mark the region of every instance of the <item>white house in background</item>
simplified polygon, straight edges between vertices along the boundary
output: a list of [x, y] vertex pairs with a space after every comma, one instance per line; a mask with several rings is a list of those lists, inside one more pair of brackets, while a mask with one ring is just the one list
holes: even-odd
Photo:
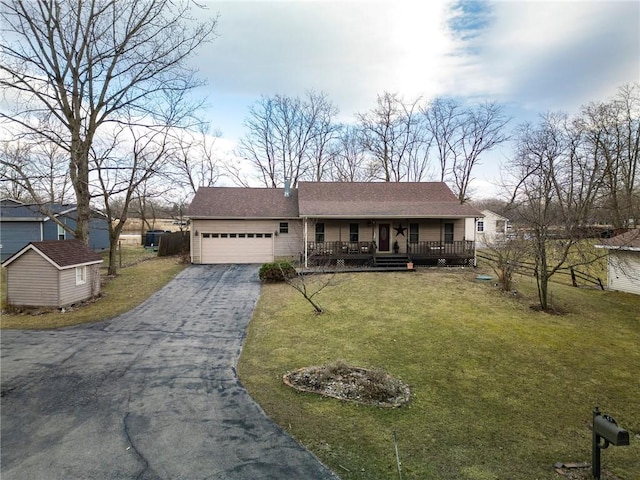
[[483, 248], [488, 245], [505, 239], [510, 228], [509, 219], [490, 210], [483, 210], [481, 213], [485, 216], [482, 218], [478, 218], [475, 223], [476, 235], [475, 234], [477, 248]]
[[635, 229], [612, 238], [602, 240], [602, 242], [594, 247], [608, 250], [608, 259], [607, 282], [609, 290], [616, 290], [636, 294], [640, 294], [640, 229]]

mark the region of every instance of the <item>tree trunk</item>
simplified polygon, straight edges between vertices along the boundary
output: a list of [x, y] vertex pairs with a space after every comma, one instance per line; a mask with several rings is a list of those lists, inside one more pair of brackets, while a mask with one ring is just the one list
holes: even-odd
[[86, 142], [80, 140], [78, 132], [74, 131], [72, 134], [72, 148], [70, 154], [70, 175], [76, 198], [77, 208], [76, 214], [77, 214], [76, 222], [75, 237], [88, 245], [89, 241], [89, 223], [91, 215], [90, 201], [91, 197], [89, 187], [89, 150]]

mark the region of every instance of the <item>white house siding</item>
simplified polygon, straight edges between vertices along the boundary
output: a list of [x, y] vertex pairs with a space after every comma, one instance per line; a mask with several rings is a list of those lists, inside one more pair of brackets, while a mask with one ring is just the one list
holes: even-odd
[[608, 285], [609, 289], [631, 293], [640, 294], [640, 252], [619, 250], [610, 250], [608, 257]]
[[10, 305], [21, 306], [58, 306], [58, 270], [38, 254], [32, 251], [28, 251], [7, 266], [7, 300]]

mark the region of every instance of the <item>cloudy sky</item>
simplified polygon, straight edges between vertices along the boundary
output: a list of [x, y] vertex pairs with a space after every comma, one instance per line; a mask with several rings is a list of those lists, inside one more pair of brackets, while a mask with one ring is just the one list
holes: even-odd
[[[572, 113], [590, 101], [607, 100], [623, 83], [640, 81], [640, 2], [633, 0], [572, 1], [568, 0], [546, 1], [505, 0], [499, 1], [397, 0], [374, 1], [364, 0], [299, 0], [225, 1], [203, 0], [210, 14], [219, 14], [218, 39], [198, 52], [195, 62], [200, 74], [209, 83], [203, 92], [208, 98], [208, 117], [214, 127], [222, 132], [225, 147], [231, 148], [244, 131], [242, 124], [250, 106], [263, 95], [301, 95], [308, 90], [325, 92], [340, 111], [340, 121], [353, 121], [354, 114], [374, 108], [376, 95], [386, 91], [399, 93], [407, 99], [452, 96], [471, 102], [490, 100], [501, 102], [513, 118], [511, 127], [547, 111], [563, 110]], [[508, 153], [502, 152], [486, 158], [475, 185], [479, 197], [492, 193], [491, 182], [498, 180], [500, 160]]]

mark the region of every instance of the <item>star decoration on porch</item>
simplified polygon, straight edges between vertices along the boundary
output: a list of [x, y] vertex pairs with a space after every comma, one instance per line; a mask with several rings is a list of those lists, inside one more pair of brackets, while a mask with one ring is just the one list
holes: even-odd
[[396, 236], [401, 235], [405, 236], [404, 235], [404, 233], [406, 230], [407, 229], [400, 224], [396, 227], [393, 228], [396, 230]]

